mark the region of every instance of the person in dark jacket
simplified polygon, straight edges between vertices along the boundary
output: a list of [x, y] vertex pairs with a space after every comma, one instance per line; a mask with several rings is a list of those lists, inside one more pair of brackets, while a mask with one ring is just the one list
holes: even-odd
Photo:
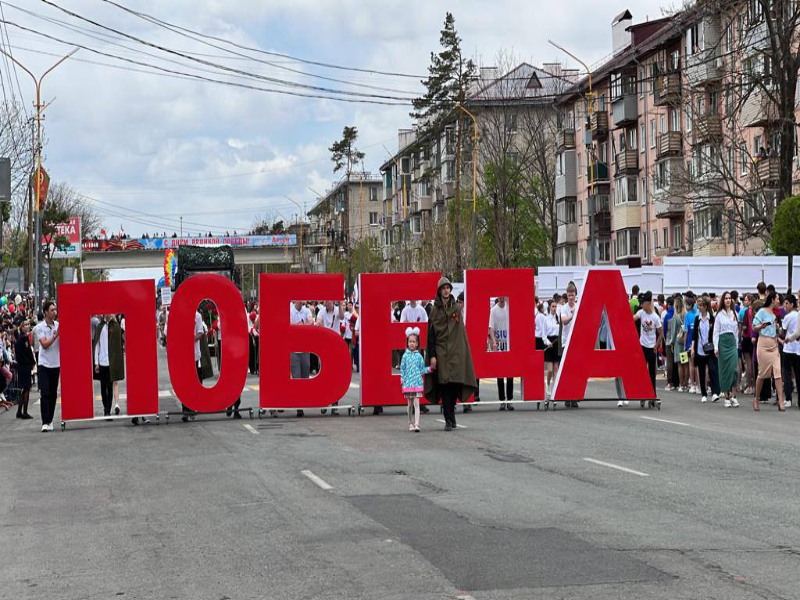
[[452, 294], [452, 285], [446, 277], [442, 277], [439, 282], [437, 294], [428, 324], [426, 366], [432, 367], [435, 372], [433, 376], [425, 378], [425, 397], [430, 402], [442, 402], [445, 421], [445, 431], [451, 431], [456, 428], [455, 409], [456, 403], [459, 398], [465, 403], [477, 389], [470, 348], [462, 312]]
[[26, 320], [21, 324], [20, 329], [15, 345], [15, 352], [17, 367], [18, 386], [21, 390], [21, 395], [17, 411], [16, 417], [20, 419], [30, 419], [34, 418], [28, 412], [28, 407], [30, 390], [32, 386], [32, 371], [35, 366], [35, 358], [31, 346], [29, 334], [30, 330], [30, 325]]
[[717, 361], [714, 351], [713, 342], [714, 318], [709, 299], [701, 296], [697, 301], [698, 313], [694, 322], [692, 340], [691, 353], [694, 358], [694, 363], [698, 370], [701, 392], [701, 403], [707, 402], [708, 396], [706, 381], [706, 367], [708, 370], [708, 374], [712, 395], [712, 402], [718, 402], [720, 389], [717, 373]]

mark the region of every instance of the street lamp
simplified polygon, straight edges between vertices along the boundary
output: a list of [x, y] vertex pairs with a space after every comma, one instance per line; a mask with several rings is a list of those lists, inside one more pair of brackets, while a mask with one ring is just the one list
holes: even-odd
[[[596, 264], [595, 237], [595, 224], [594, 220], [596, 209], [596, 199], [594, 195], [594, 160], [593, 151], [587, 151], [587, 157], [589, 161], [589, 174], [590, 184], [587, 212], [589, 219], [590, 241], [588, 252], [588, 261], [590, 265]], [[581, 64], [586, 70], [588, 78], [589, 93], [588, 97], [589, 101], [589, 128], [591, 128], [591, 116], [594, 112], [594, 102], [591, 70], [587, 64], [579, 58], [552, 40], [547, 40], [551, 45], [560, 50]]]
[[47, 106], [41, 102], [41, 85], [45, 77], [57, 67], [77, 52], [77, 47], [73, 51], [64, 56], [43, 73], [38, 79], [31, 71], [9, 53], [1, 49], [0, 51], [29, 75], [34, 81], [36, 92], [36, 101], [35, 106], [36, 110], [37, 134], [36, 144], [35, 199], [35, 254], [35, 296], [38, 304], [41, 300], [41, 276], [40, 272], [41, 262], [41, 200], [40, 196], [42, 180], [42, 127], [43, 113]]
[[306, 272], [306, 268], [305, 264], [303, 243], [305, 220], [305, 202], [303, 206], [302, 206], [297, 202], [287, 195], [284, 196], [302, 211], [302, 221], [300, 224], [300, 252], [301, 272], [304, 273]]

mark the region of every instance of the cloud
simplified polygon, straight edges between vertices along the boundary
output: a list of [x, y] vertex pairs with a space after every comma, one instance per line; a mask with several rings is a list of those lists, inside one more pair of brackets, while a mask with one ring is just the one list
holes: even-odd
[[[82, 51], [47, 77], [43, 89], [44, 100], [57, 100], [47, 109], [47, 167], [55, 181], [67, 181], [80, 192], [99, 200], [93, 204], [113, 230], [123, 223], [127, 232], [172, 230], [180, 227], [180, 215], [196, 229], [244, 229], [268, 209], [288, 216], [299, 211], [285, 196], [310, 208], [317, 198], [308, 187], [323, 193], [335, 179], [327, 149], [347, 124], [359, 127], [361, 148], [366, 152], [365, 168], [374, 172], [396, 146], [397, 128], [410, 127], [409, 107], [391, 107], [301, 98], [131, 71], [140, 67]], [[171, 0], [122, 3], [181, 26], [248, 45], [341, 65], [425, 75], [431, 51], [436, 51], [446, 8], [442, 3], [418, 0], [409, 2], [330, 0], [321, 8], [318, 0]], [[610, 20], [627, 6], [581, 0], [566, 4], [502, 0], [491, 3], [461, 2], [452, 7], [465, 52], [490, 65], [499, 50], [512, 48], [520, 59], [541, 63], [566, 58], [546, 42], [551, 37], [591, 63], [611, 52]], [[342, 84], [288, 72], [286, 68], [379, 88], [347, 88], [367, 93], [394, 95], [422, 90], [418, 80], [312, 66], [254, 52], [252, 61], [171, 32], [95, 0], [74, 0], [60, 4], [109, 26], [170, 48], [202, 54], [204, 60], [271, 78], [285, 79], [325, 88], [345, 88]], [[70, 30], [5, 7], [7, 20], [133, 60], [231, 82], [311, 94], [324, 92], [295, 89], [215, 69], [109, 34], [42, 4], [31, 9], [70, 24]], [[8, 31], [17, 56], [39, 74], [57, 59], [21, 48], [59, 54], [70, 48], [9, 27]], [[637, 21], [660, 16], [657, 1], [641, 0], [633, 11]], [[30, 81], [20, 72], [20, 81], [28, 104], [32, 98]], [[112, 63], [122, 68], [114, 69], [80, 61]]]

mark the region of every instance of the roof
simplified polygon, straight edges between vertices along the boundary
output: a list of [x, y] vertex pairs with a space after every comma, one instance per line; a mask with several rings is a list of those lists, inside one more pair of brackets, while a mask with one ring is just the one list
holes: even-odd
[[621, 13], [615, 17], [612, 21], [612, 26], [624, 20], [632, 20], [633, 17], [629, 10], [626, 10]]
[[[682, 12], [676, 15], [632, 25], [626, 29], [632, 33], [633, 43], [625, 49], [600, 65], [600, 67], [592, 70], [592, 80], [596, 83], [608, 76], [617, 69], [635, 62], [672, 43], [681, 36], [687, 13]], [[583, 77], [580, 81], [569, 88], [562, 96], [559, 101], [566, 102], [581, 94], [588, 89], [588, 77]]]
[[562, 91], [564, 78], [528, 63], [523, 62], [509, 72], [481, 87], [466, 100], [466, 104], [478, 105], [492, 102], [513, 100], [529, 100], [533, 103], [549, 102]]

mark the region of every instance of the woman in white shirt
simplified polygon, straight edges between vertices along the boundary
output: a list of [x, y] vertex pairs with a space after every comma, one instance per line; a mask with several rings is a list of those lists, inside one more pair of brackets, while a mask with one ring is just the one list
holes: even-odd
[[[783, 327], [785, 331], [784, 350], [784, 356], [786, 360], [787, 372], [787, 378], [791, 378], [793, 372], [795, 380], [795, 387], [798, 393], [798, 402], [800, 407], [800, 340], [800, 327], [798, 327], [797, 299], [794, 295], [790, 294], [784, 298], [784, 307], [787, 312], [782, 321]], [[785, 404], [791, 407], [791, 395], [787, 394]]]
[[736, 397], [738, 374], [738, 343], [739, 323], [730, 292], [724, 292], [721, 301], [721, 308], [716, 316], [713, 329], [713, 340], [715, 355], [718, 360], [720, 392], [725, 395], [725, 407], [739, 407]]
[[545, 360], [547, 372], [546, 377], [546, 382], [548, 394], [551, 388], [560, 359], [558, 352], [559, 322], [558, 321], [558, 306], [555, 301], [551, 301], [548, 312], [543, 322], [543, 342], [545, 346]]
[[693, 327], [692, 345], [690, 351], [694, 359], [694, 364], [698, 371], [702, 396], [701, 403], [707, 402], [706, 368], [708, 371], [708, 376], [712, 393], [712, 401], [716, 403], [719, 399], [719, 385], [717, 374], [716, 358], [714, 352], [713, 340], [715, 319], [710, 310], [710, 300], [706, 297], [700, 297], [697, 301], [698, 312]]

